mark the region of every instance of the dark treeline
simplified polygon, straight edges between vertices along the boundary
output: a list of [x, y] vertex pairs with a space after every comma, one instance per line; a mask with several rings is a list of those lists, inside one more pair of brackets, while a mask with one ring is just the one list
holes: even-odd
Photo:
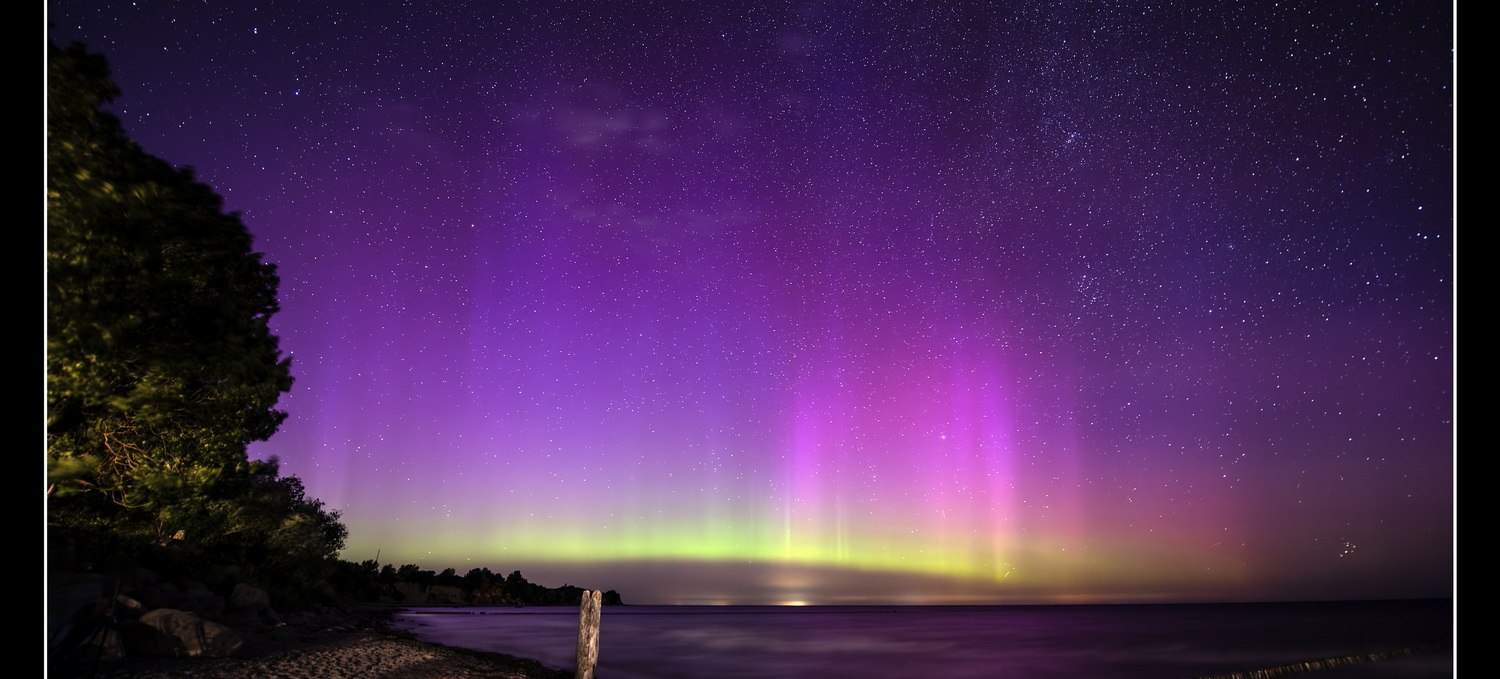
[[[475, 568], [460, 576], [453, 567], [442, 571], [424, 570], [412, 563], [397, 567], [391, 564], [382, 565], [373, 560], [359, 562], [339, 561], [331, 583], [336, 591], [348, 598], [357, 601], [413, 604], [515, 606], [578, 605], [585, 589], [567, 584], [554, 588], [528, 582], [518, 569], [504, 576], [487, 568]], [[619, 594], [612, 589], [603, 593], [603, 604], [618, 605], [623, 603]]]

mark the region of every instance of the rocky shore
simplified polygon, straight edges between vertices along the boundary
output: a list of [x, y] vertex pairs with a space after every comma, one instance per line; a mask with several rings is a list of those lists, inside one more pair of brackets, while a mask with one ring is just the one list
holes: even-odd
[[287, 616], [286, 621], [264, 633], [247, 634], [243, 647], [227, 657], [177, 657], [149, 655], [100, 657], [87, 647], [66, 658], [53, 658], [55, 667], [49, 668], [48, 676], [92, 677], [126, 679], [208, 678], [213, 679], [348, 679], [378, 677], [389, 679], [424, 677], [458, 679], [487, 677], [513, 679], [563, 679], [572, 673], [545, 667], [535, 661], [503, 655], [445, 647], [417, 641], [388, 627], [389, 611], [368, 610], [350, 613], [334, 611]]
[[360, 679], [504, 677], [514, 679], [561, 679], [573, 673], [545, 667], [533, 660], [423, 643], [389, 625], [395, 607], [321, 608], [280, 614], [271, 608], [264, 592], [252, 587], [238, 587], [226, 598], [194, 585], [136, 582], [130, 588], [101, 591], [99, 580], [54, 583], [49, 593], [49, 644], [46, 655], [47, 676], [152, 679], [199, 677], [219, 679]]

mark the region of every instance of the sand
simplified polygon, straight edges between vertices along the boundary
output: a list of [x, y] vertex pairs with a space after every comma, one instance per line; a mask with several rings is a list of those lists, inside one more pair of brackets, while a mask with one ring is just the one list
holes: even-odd
[[247, 639], [246, 647], [232, 658], [132, 658], [68, 668], [49, 676], [86, 676], [121, 679], [207, 678], [212, 679], [414, 679], [419, 678], [442, 679], [560, 679], [573, 676], [572, 672], [546, 668], [536, 661], [421, 642], [389, 628], [381, 618], [366, 618], [330, 627], [282, 628], [276, 635]]

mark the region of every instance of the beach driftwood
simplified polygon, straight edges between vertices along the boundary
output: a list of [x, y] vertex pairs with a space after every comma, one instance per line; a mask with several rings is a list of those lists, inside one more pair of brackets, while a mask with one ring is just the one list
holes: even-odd
[[576, 679], [593, 679], [598, 656], [601, 610], [602, 592], [598, 590], [584, 590], [580, 608], [576, 655]]

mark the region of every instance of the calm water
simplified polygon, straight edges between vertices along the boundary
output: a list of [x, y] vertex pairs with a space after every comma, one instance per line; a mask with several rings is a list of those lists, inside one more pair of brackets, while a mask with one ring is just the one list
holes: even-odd
[[[603, 612], [598, 674], [602, 679], [800, 677], [941, 677], [946, 678], [1011, 677], [1199, 677], [1424, 644], [1452, 644], [1452, 605], [1449, 601], [1298, 604], [1246, 604], [1113, 606], [907, 607], [714, 607], [646, 606], [608, 607]], [[531, 658], [560, 669], [572, 669], [578, 612], [572, 608], [413, 608], [397, 616], [398, 625], [426, 641]], [[1318, 672], [1317, 677], [1449, 677], [1455, 672], [1451, 650]]]

